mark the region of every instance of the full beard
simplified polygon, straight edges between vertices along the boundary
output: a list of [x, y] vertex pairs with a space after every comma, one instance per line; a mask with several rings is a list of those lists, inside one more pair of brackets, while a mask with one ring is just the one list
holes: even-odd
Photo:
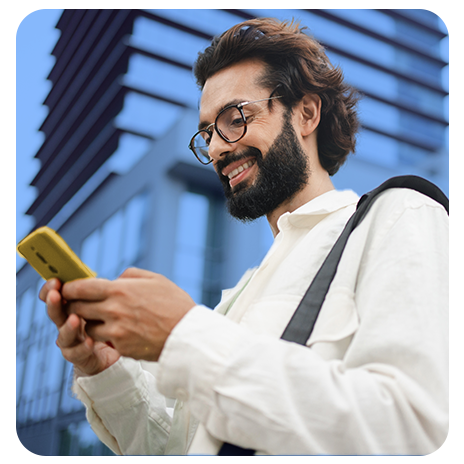
[[[277, 137], [265, 156], [258, 149], [251, 147], [236, 156], [230, 155], [217, 162], [216, 169], [223, 186], [227, 202], [228, 211], [234, 217], [244, 222], [248, 222], [270, 213], [286, 201], [291, 200], [307, 184], [309, 176], [309, 169], [307, 159], [290, 121], [290, 112], [286, 113], [281, 133]], [[247, 179], [237, 184], [234, 188], [230, 188], [229, 178], [220, 174], [224, 167], [234, 161], [251, 157], [255, 157], [258, 170], [256, 180], [253, 184]]]

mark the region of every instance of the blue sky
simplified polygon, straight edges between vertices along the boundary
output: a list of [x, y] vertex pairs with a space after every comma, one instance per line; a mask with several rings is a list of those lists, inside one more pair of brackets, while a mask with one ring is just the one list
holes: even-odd
[[[16, 68], [17, 74], [16, 83], [17, 87], [16, 96], [16, 161], [17, 165], [16, 174], [16, 241], [22, 239], [30, 230], [33, 226], [32, 218], [24, 214], [36, 197], [35, 188], [29, 185], [40, 167], [39, 160], [32, 158], [43, 142], [44, 134], [38, 130], [48, 111], [47, 107], [43, 103], [52, 85], [46, 78], [53, 66], [55, 60], [51, 53], [60, 33], [55, 27], [62, 10], [38, 10], [26, 16], [19, 26], [16, 39]], [[18, 262], [24, 261], [18, 257]]]

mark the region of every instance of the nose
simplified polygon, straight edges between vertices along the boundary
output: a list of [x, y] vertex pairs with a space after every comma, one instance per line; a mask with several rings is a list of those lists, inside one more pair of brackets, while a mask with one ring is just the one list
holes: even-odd
[[214, 130], [210, 141], [209, 150], [209, 156], [212, 158], [213, 162], [218, 160], [222, 157], [229, 153], [234, 151], [237, 143], [231, 143], [227, 142]]

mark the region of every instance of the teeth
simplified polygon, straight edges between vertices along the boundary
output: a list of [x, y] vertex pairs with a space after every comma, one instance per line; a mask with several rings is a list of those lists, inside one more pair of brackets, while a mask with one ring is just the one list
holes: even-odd
[[244, 170], [250, 167], [254, 164], [254, 160], [250, 160], [237, 168], [230, 173], [228, 174], [228, 178], [231, 179], [237, 175]]

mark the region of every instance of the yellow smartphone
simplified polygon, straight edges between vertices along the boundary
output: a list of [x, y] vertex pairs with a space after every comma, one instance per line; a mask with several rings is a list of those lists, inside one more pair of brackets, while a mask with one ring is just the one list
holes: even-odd
[[45, 226], [37, 229], [30, 234], [18, 243], [17, 248], [19, 255], [26, 259], [29, 263], [39, 274], [43, 279], [47, 280], [56, 277], [63, 283], [82, 278], [95, 277], [97, 274], [87, 267], [72, 250], [62, 237], [51, 228]]

